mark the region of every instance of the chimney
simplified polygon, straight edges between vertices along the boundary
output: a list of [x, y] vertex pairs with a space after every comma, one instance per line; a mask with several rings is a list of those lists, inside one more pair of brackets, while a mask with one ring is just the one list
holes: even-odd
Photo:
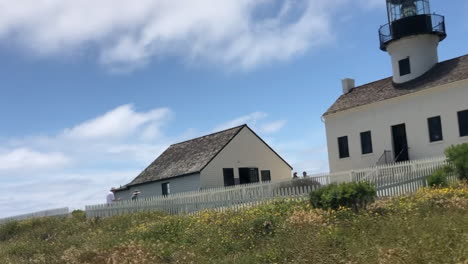
[[343, 94], [347, 94], [348, 93], [355, 87], [355, 80], [350, 78], [347, 78], [342, 80], [342, 84]]

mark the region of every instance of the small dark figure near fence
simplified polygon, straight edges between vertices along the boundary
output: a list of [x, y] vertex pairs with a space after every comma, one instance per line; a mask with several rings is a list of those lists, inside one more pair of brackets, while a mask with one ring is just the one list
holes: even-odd
[[308, 176], [306, 171], [304, 171], [303, 174], [303, 178], [307, 178]]
[[293, 175], [293, 179], [298, 179], [299, 178], [296, 171], [295, 173], [294, 171]]

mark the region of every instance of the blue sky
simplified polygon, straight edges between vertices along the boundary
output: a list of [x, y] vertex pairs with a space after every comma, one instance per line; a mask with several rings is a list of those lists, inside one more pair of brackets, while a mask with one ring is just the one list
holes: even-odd
[[[377, 29], [387, 21], [384, 0], [234, 0], [228, 1], [206, 0], [132, 0], [74, 1], [0, 0], [0, 146], [0, 217], [62, 206], [81, 208], [86, 204], [102, 203], [109, 187], [128, 183], [170, 144], [240, 124], [247, 123], [300, 172], [304, 170], [314, 173], [328, 171], [325, 133], [321, 116], [341, 93], [341, 78], [354, 77], [358, 85], [391, 76], [390, 60], [387, 54], [379, 50]], [[432, 11], [446, 16], [448, 37], [440, 46], [440, 61], [467, 54], [468, 30], [468, 2], [460, 0], [432, 0]]]

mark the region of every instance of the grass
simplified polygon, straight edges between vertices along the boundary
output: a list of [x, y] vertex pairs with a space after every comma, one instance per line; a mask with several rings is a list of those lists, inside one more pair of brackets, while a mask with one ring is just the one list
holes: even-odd
[[314, 209], [306, 202], [288, 201], [278, 201], [239, 212], [216, 213], [207, 211], [195, 216], [172, 216], [161, 213], [142, 213], [102, 219], [86, 220], [82, 212], [75, 212], [71, 218], [44, 218], [10, 223], [0, 226], [0, 263], [139, 263], [317, 263], [383, 263], [468, 263], [468, 185], [461, 186], [436, 189], [424, 189], [410, 196], [378, 201], [359, 213], [343, 208], [326, 211]]

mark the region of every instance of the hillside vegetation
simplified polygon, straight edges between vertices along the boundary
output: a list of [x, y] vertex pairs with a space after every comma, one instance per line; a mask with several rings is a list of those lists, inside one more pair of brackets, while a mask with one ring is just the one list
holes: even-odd
[[414, 195], [375, 202], [357, 213], [350, 209], [324, 210], [312, 208], [307, 201], [278, 201], [239, 212], [203, 212], [196, 216], [172, 216], [161, 213], [142, 213], [102, 219], [86, 220], [82, 212], [75, 212], [71, 218], [48, 218], [9, 223], [0, 227], [0, 263], [140, 263], [331, 263], [379, 263], [383, 264], [410, 263], [468, 263], [468, 185], [452, 187], [421, 190]]

